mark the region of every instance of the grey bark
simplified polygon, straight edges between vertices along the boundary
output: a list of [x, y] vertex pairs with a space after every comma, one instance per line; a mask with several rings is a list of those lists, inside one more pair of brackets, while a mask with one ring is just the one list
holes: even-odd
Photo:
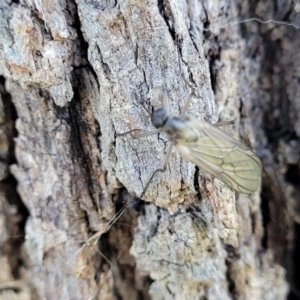
[[[286, 299], [290, 290], [297, 296], [297, 271], [294, 253], [298, 248], [297, 232], [299, 219], [299, 168], [300, 106], [299, 7], [292, 1], [285, 2], [205, 1], [125, 1], [44, 1], [0, 2], [0, 73], [1, 77], [0, 136], [0, 172], [1, 180], [0, 225], [1, 260], [0, 295], [4, 299], [125, 299]], [[187, 113], [212, 123], [220, 120], [234, 120], [235, 124], [227, 131], [256, 151], [264, 166], [261, 189], [250, 196], [235, 193], [225, 185], [197, 168], [174, 149], [167, 170], [155, 177], [143, 199], [139, 198], [152, 173], [162, 166], [168, 141], [164, 134], [137, 140], [128, 135], [117, 135], [136, 128], [151, 129], [150, 117], [144, 109], [160, 108], [163, 88], [167, 93], [172, 114], [178, 115], [190, 90], [187, 80], [196, 88], [197, 94]], [[255, 16], [265, 20], [274, 19], [289, 22], [295, 26], [251, 21], [240, 24], [235, 23]]]

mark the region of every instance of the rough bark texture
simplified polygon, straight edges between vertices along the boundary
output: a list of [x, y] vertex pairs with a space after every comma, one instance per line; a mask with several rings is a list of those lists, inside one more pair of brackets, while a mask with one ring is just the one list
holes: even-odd
[[[299, 249], [300, 195], [300, 79], [300, 6], [292, 1], [213, 1], [174, 0], [164, 1], [34, 1], [1, 1], [0, 9], [0, 224], [0, 299], [283, 299], [298, 299], [299, 261], [296, 254]], [[150, 118], [145, 110], [160, 107], [163, 88], [167, 93], [172, 114], [177, 115], [190, 92], [188, 80], [198, 91], [189, 109], [189, 114], [213, 123], [219, 119], [236, 121], [227, 131], [256, 151], [264, 166], [261, 189], [250, 196], [235, 193], [217, 179], [212, 178], [196, 167], [174, 149], [167, 170], [155, 177], [143, 199], [138, 198], [153, 172], [162, 166], [168, 141], [163, 134], [137, 140], [128, 135], [117, 135], [136, 128], [151, 129]], [[296, 25], [292, 26], [252, 21], [236, 24], [251, 17], [281, 20]]]

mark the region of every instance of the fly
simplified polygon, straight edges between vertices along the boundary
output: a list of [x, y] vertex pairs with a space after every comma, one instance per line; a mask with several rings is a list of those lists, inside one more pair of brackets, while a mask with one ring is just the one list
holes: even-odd
[[181, 154], [196, 165], [214, 176], [226, 184], [233, 189], [241, 193], [250, 194], [257, 190], [261, 179], [262, 165], [260, 160], [252, 150], [217, 127], [230, 124], [233, 122], [219, 122], [212, 125], [203, 120], [187, 116], [185, 114], [194, 94], [193, 91], [188, 97], [180, 115], [175, 117], [169, 115], [169, 107], [165, 91], [163, 98], [163, 108], [156, 109], [151, 115], [151, 120], [153, 125], [156, 129], [151, 131], [135, 130], [134, 138], [140, 138], [150, 136], [162, 132], [166, 133], [171, 143], [168, 148], [165, 160], [162, 168], [155, 171], [152, 175], [142, 193], [141, 198], [144, 196], [147, 189], [154, 176], [159, 172], [164, 172], [170, 159], [172, 147], [175, 146]]

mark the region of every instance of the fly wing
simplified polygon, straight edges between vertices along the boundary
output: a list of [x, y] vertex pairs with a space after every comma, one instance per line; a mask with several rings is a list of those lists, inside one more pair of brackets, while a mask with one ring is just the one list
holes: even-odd
[[191, 133], [199, 135], [193, 141], [181, 140], [174, 141], [176, 146], [181, 153], [191, 161], [216, 177], [238, 192], [249, 194], [257, 190], [260, 183], [260, 178], [262, 170], [261, 161], [249, 148], [218, 128], [204, 121], [191, 118], [185, 129], [187, 137]]

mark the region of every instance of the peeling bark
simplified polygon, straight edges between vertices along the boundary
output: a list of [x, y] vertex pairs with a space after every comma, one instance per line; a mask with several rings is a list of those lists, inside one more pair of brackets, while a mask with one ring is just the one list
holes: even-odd
[[[298, 279], [296, 253], [299, 246], [297, 235], [299, 231], [300, 133], [299, 30], [292, 26], [252, 21], [236, 24], [237, 21], [254, 17], [287, 21], [299, 27], [299, 10], [295, 2], [238, 1], [234, 3], [203, 1], [83, 1], [3, 2], [0, 6], [0, 95], [0, 221], [1, 265], [0, 292], [4, 299], [89, 299], [287, 299], [290, 290], [290, 300], [297, 296]], [[160, 107], [163, 88], [167, 91], [171, 113], [177, 116], [190, 92], [188, 80], [198, 92], [187, 113], [212, 123], [222, 120], [234, 120], [234, 126], [225, 130], [256, 151], [265, 166], [261, 189], [250, 196], [235, 193], [224, 184], [196, 167], [174, 149], [166, 171], [155, 176], [143, 199], [139, 198], [152, 173], [162, 166], [168, 141], [163, 134], [137, 140], [128, 135], [118, 135], [133, 129], [151, 129], [151, 120], [146, 110]]]

